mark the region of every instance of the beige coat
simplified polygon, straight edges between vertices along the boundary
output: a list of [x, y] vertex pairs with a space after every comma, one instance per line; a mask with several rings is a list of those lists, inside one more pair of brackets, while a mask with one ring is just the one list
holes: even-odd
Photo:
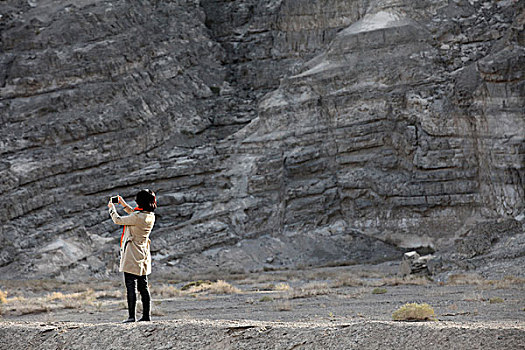
[[138, 211], [134, 211], [130, 206], [123, 209], [130, 215], [126, 216], [119, 216], [113, 204], [109, 210], [110, 215], [114, 223], [120, 225], [124, 225], [121, 241], [120, 250], [121, 254], [119, 271], [142, 276], [147, 275], [151, 273], [151, 264], [150, 241], [149, 236], [154, 225], [155, 219], [154, 213]]

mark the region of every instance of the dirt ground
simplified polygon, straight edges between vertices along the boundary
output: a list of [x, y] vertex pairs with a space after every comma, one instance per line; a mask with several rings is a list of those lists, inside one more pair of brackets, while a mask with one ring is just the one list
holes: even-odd
[[[374, 266], [333, 267], [307, 270], [266, 272], [257, 274], [225, 276], [225, 282], [216, 283], [214, 276], [202, 276], [189, 280], [170, 279], [170, 276], [151, 276], [150, 283], [153, 298], [152, 313], [154, 322], [126, 325], [119, 324], [127, 315], [123, 282], [116, 276], [114, 280], [91, 281], [85, 284], [63, 283], [55, 281], [0, 281], [0, 289], [4, 295], [1, 309], [0, 324], [0, 349], [32, 348], [29, 344], [43, 335], [54, 334], [53, 341], [42, 348], [67, 348], [70, 341], [65, 335], [81, 332], [85, 340], [94, 337], [90, 331], [102, 332], [108, 329], [117, 329], [134, 334], [131, 327], [139, 329], [154, 329], [159, 347], [166, 342], [161, 335], [178, 334], [183, 330], [189, 335], [171, 343], [175, 348], [200, 344], [197, 348], [270, 348], [274, 349], [297, 348], [387, 348], [407, 341], [404, 348], [439, 348], [446, 343], [449, 348], [458, 348], [462, 344], [468, 348], [494, 348], [525, 349], [525, 280], [516, 277], [508, 276], [500, 280], [487, 280], [474, 275], [454, 275], [444, 284], [424, 277], [400, 278], [396, 276], [396, 266], [383, 264]], [[428, 303], [435, 311], [434, 321], [420, 322], [392, 322], [392, 313], [407, 303]], [[350, 344], [347, 337], [334, 336], [334, 332], [350, 333], [362, 340]], [[119, 343], [114, 341], [98, 344], [103, 348], [111, 348]], [[74, 348], [89, 348], [89, 342], [79, 342]], [[191, 340], [190, 334], [202, 334], [204, 338]], [[272, 336], [263, 336], [265, 329], [271, 329]], [[146, 340], [139, 337], [134, 341], [138, 344]], [[119, 338], [117, 331], [112, 337]], [[439, 338], [439, 342], [430, 341]]]

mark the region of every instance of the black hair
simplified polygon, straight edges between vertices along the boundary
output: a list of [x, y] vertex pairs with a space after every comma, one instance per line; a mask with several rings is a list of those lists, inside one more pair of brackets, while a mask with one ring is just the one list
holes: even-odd
[[138, 206], [144, 210], [150, 212], [154, 212], [157, 207], [156, 197], [154, 192], [148, 189], [145, 189], [138, 192], [135, 200]]

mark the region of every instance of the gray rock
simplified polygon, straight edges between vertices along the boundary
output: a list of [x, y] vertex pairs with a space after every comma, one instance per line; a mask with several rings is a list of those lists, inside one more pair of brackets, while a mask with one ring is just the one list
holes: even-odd
[[416, 275], [431, 275], [435, 271], [436, 265], [432, 263], [434, 257], [431, 255], [420, 256], [415, 250], [410, 252], [404, 253], [403, 258], [400, 265], [399, 272], [401, 276]]
[[463, 234], [459, 238], [455, 240], [456, 251], [464, 257], [467, 258], [471, 258], [488, 253], [497, 243], [509, 237], [516, 236], [524, 233], [523, 226], [517, 221], [513, 219], [509, 219], [505, 220], [497, 220], [489, 222], [482, 222], [476, 225]]
[[[109, 221], [105, 207], [108, 197], [117, 193], [129, 199], [142, 187], [154, 188], [159, 196], [158, 220], [152, 235], [155, 269], [171, 273], [216, 268], [222, 271], [260, 270], [268, 265], [283, 268], [299, 266], [399, 260], [402, 249], [427, 246], [438, 251], [452, 247], [458, 233], [470, 228], [467, 222], [508, 219], [523, 213], [525, 171], [523, 157], [525, 127], [523, 15], [519, 2], [501, 2], [488, 7], [477, 1], [397, 1], [215, 0], [164, 2], [114, 2], [94, 1], [28, 2], [10, 0], [0, 3], [0, 244], [0, 270], [3, 276], [58, 276], [65, 279], [116, 272], [119, 230]], [[467, 242], [464, 251], [495, 253]], [[516, 246], [517, 262], [522, 245], [518, 239], [508, 243]]]

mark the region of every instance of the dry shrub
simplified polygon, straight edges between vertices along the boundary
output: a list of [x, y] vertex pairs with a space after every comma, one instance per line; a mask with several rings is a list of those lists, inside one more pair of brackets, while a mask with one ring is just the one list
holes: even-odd
[[210, 284], [213, 282], [209, 280], [199, 280], [197, 281], [193, 281], [188, 283], [181, 287], [181, 291], [185, 291], [186, 292], [194, 289], [204, 284]]
[[492, 297], [494, 298], [490, 298], [489, 301], [490, 304], [502, 303], [505, 301], [500, 297]]
[[374, 288], [371, 293], [374, 294], [383, 294], [387, 293], [387, 290], [384, 288]]
[[213, 294], [236, 294], [241, 293], [241, 290], [234, 286], [228, 283], [223, 280], [218, 280], [217, 282], [213, 283], [209, 286], [208, 291], [209, 292]]
[[118, 290], [114, 291], [96, 291], [95, 294], [95, 298], [98, 299], [121, 299], [123, 296], [122, 291]]
[[182, 291], [174, 286], [170, 285], [162, 285], [158, 287], [152, 287], [151, 289], [151, 293], [155, 295], [159, 295], [163, 297], [177, 297], [182, 295]]
[[236, 294], [241, 293], [241, 290], [234, 286], [222, 280], [215, 281], [217, 282], [203, 281], [205, 282], [195, 284], [185, 289], [184, 287], [182, 288], [186, 293], [191, 294], [196, 293], [205, 292], [213, 294]]
[[264, 296], [260, 298], [259, 301], [260, 302], [267, 302], [275, 300], [270, 296]]
[[398, 321], [435, 321], [436, 319], [435, 313], [432, 307], [425, 303], [421, 304], [413, 303], [409, 303], [404, 305], [393, 313], [392, 316], [393, 320]]

